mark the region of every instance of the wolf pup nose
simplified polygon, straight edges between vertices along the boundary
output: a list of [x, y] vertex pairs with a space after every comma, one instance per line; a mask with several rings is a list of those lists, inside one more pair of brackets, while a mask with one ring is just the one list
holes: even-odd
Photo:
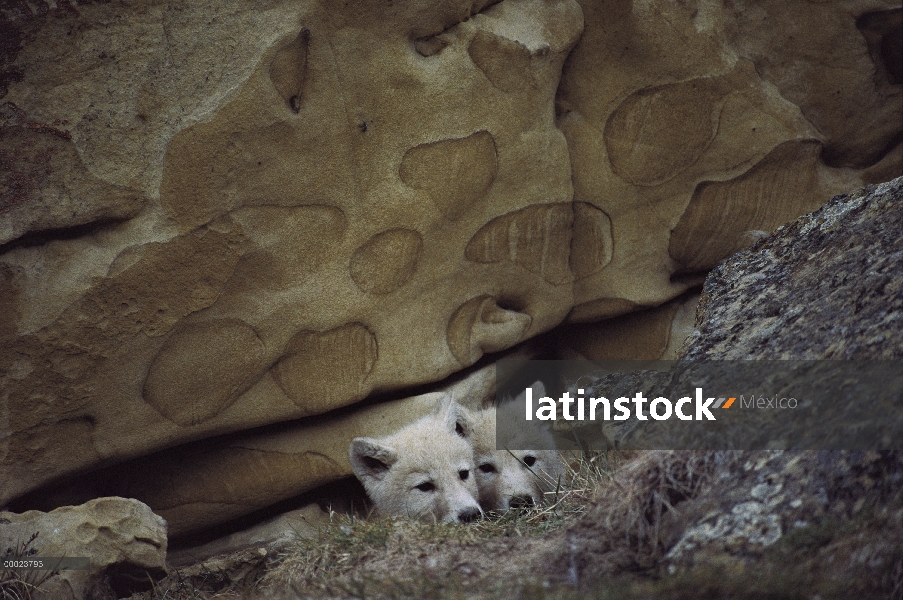
[[[502, 403], [494, 409], [485, 409], [467, 414], [465, 418], [471, 427], [470, 438], [472, 442], [477, 469], [475, 473], [482, 508], [487, 511], [502, 511], [514, 508], [526, 508], [543, 505], [547, 495], [555, 491], [560, 485], [566, 469], [560, 453], [554, 450], [496, 450], [496, 421], [503, 422], [514, 419], [512, 412], [521, 410], [524, 405], [523, 392], [515, 401]], [[541, 397], [545, 395], [544, 385], [538, 381], [532, 385], [534, 397]], [[554, 446], [550, 433], [549, 438], [544, 445], [549, 448]]]
[[482, 517], [482, 513], [479, 508], [469, 507], [460, 511], [457, 516], [457, 521], [462, 523], [466, 523], [471, 522], [477, 520]]
[[353, 440], [349, 449], [349, 459], [356, 476], [362, 483], [378, 514], [406, 516], [419, 519], [449, 522], [470, 522], [481, 517], [474, 467], [473, 449], [467, 437], [469, 428], [463, 417], [463, 410], [449, 395], [440, 402], [435, 412], [389, 436], [379, 439], [358, 437]]
[[532, 496], [526, 495], [517, 496], [510, 498], [509, 503], [510, 508], [530, 508], [534, 506], [534, 500]]

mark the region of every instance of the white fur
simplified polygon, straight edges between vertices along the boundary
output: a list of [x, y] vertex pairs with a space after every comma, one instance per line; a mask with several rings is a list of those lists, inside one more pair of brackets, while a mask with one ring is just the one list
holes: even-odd
[[[512, 402], [505, 403], [498, 407], [470, 413], [467, 418], [470, 428], [476, 466], [476, 477], [481, 507], [487, 511], [503, 511], [513, 507], [538, 506], [544, 503], [547, 497], [560, 486], [565, 472], [565, 466], [560, 453], [553, 450], [496, 450], [496, 414], [504, 415], [508, 412], [523, 409], [523, 396]], [[537, 382], [534, 386], [534, 397], [541, 397], [545, 393], [541, 383]], [[511, 440], [513, 446], [522, 445], [515, 440]], [[541, 445], [551, 445], [550, 439]], [[502, 420], [516, 417], [502, 416]]]
[[462, 425], [462, 408], [450, 397], [446, 397], [435, 412], [389, 436], [380, 439], [366, 438], [354, 438], [349, 449], [349, 458], [355, 474], [363, 484], [378, 513], [400, 515], [422, 519], [432, 519], [448, 522], [464, 522], [479, 518], [482, 514], [477, 499], [477, 486], [474, 474], [473, 450]]

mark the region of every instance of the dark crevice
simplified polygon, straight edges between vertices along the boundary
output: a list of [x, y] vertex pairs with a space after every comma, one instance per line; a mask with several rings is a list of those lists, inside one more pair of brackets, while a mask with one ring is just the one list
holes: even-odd
[[690, 286], [692, 287], [701, 285], [707, 276], [710, 269], [702, 271], [683, 271], [679, 270], [672, 274], [669, 279], [672, 284], [678, 284]]
[[53, 228], [29, 232], [15, 239], [0, 245], [0, 255], [18, 248], [25, 248], [43, 245], [53, 241], [59, 241], [70, 240], [94, 235], [104, 230], [112, 228], [129, 220], [121, 218], [106, 218], [77, 225], [59, 228]]
[[850, 167], [863, 169], [874, 166], [879, 163], [899, 145], [903, 140], [903, 128], [885, 143], [880, 151], [873, 154], [869, 153], [868, 160], [857, 162], [850, 160], [848, 150], [836, 147], [830, 144], [823, 146], [820, 155], [823, 163], [828, 166], [834, 168], [843, 168]]
[[[312, 427], [332, 423], [345, 416], [357, 413], [363, 408], [437, 391], [437, 382], [428, 382], [415, 386], [388, 391], [376, 391], [360, 402], [331, 410], [327, 412], [294, 420], [269, 424], [217, 436], [187, 442], [139, 457], [76, 473], [69, 473], [53, 479], [41, 486], [10, 500], [2, 509], [18, 513], [33, 510], [48, 512], [62, 506], [82, 504], [92, 499], [105, 496], [136, 497], [132, 484], [135, 474], [145, 472], [155, 461], [178, 462], [181, 457], [209, 452], [217, 452], [222, 448], [239, 443], [244, 439], [265, 434], [274, 435], [300, 427]], [[298, 498], [282, 500], [223, 525], [210, 528], [209, 536], [188, 532], [176, 540], [170, 540], [170, 545], [193, 546], [229, 533], [228, 528], [233, 527], [236, 532], [266, 517], [299, 507]], [[451, 374], [442, 381], [441, 387], [453, 385], [493, 363], [510, 355], [517, 355], [519, 346], [496, 353], [486, 354], [472, 366]]]
[[903, 83], [903, 9], [897, 9], [872, 12], [861, 15], [856, 22], [857, 27], [865, 39], [871, 57], [876, 66], [878, 76], [886, 79], [889, 84], [896, 85]]
[[287, 512], [299, 509], [314, 502], [325, 512], [332, 510], [342, 513], [364, 516], [369, 512], [370, 504], [362, 484], [354, 477], [346, 477], [313, 489], [300, 495], [277, 502], [243, 516], [218, 525], [174, 537], [168, 541], [168, 552], [195, 547], [218, 540], [225, 536], [244, 531]]
[[521, 313], [527, 313], [527, 304], [524, 298], [516, 298], [518, 297], [504, 295], [496, 300], [496, 305], [503, 310]]

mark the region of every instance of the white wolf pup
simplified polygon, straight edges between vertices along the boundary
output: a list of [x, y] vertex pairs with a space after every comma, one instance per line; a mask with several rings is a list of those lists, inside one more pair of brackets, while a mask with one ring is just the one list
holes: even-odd
[[[524, 404], [524, 398], [522, 394], [513, 402], [506, 402], [496, 407], [473, 412], [464, 418], [470, 423], [476, 470], [476, 477], [481, 507], [487, 511], [503, 511], [512, 508], [536, 506], [543, 504], [546, 494], [553, 492], [564, 482], [565, 466], [560, 453], [554, 450], [496, 450], [496, 418], [505, 423], [507, 411], [521, 411]], [[546, 395], [542, 382], [537, 382], [532, 385], [535, 398]], [[549, 448], [551, 439], [542, 444]], [[519, 445], [514, 438], [514, 446]]]
[[474, 473], [474, 462], [472, 446], [466, 436], [468, 430], [462, 417], [462, 409], [450, 396], [446, 396], [435, 412], [389, 436], [379, 439], [358, 437], [353, 440], [349, 449], [349, 458], [355, 474], [363, 484], [378, 513], [400, 515], [423, 519], [433, 519], [451, 523], [472, 521], [482, 516]]

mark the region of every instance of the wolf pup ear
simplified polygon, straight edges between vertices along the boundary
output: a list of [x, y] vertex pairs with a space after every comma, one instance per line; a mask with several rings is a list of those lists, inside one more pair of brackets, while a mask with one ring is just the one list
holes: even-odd
[[[529, 386], [532, 390], [532, 396], [535, 402], [536, 398], [546, 397], [546, 391], [544, 383], [541, 380], [537, 380]], [[513, 399], [523, 407], [526, 396], [526, 389], [525, 389]]]
[[437, 409], [437, 413], [442, 419], [447, 429], [464, 438], [469, 438], [472, 430], [469, 414], [467, 410], [455, 401], [453, 391], [441, 399]]
[[353, 440], [349, 449], [349, 460], [356, 476], [362, 481], [368, 478], [379, 480], [386, 474], [397, 459], [394, 449], [384, 445], [375, 439], [358, 437]]

